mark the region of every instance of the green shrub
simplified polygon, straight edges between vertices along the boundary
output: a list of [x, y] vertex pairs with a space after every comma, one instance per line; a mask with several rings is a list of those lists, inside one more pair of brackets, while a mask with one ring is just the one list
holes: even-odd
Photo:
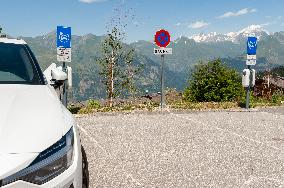
[[97, 109], [101, 107], [100, 103], [99, 102], [99, 101], [91, 99], [89, 99], [87, 103], [87, 107], [93, 109]]
[[72, 114], [76, 114], [80, 111], [81, 107], [77, 106], [69, 106], [68, 109]]
[[93, 109], [86, 107], [82, 108], [78, 111], [78, 114], [88, 114], [93, 113]]
[[[261, 99], [259, 98], [260, 99], [256, 98], [253, 94], [253, 90], [252, 92], [251, 90], [250, 95], [249, 108], [254, 108], [256, 105], [256, 103], [259, 103]], [[241, 100], [239, 102], [239, 106], [243, 108], [247, 107], [246, 106], [246, 94], [244, 90], [244, 95], [242, 95]]]
[[189, 101], [198, 102], [218, 102], [235, 101], [239, 101], [244, 94], [244, 90], [241, 83], [241, 77], [235, 70], [231, 69], [222, 63], [220, 59], [219, 59], [208, 62], [207, 64], [201, 62], [200, 64], [196, 65], [194, 70], [192, 74], [191, 80], [189, 80], [189, 86], [185, 90], [184, 94], [184, 98]]
[[271, 100], [272, 103], [277, 104], [281, 104], [282, 100], [284, 99], [283, 94], [281, 91], [277, 91], [273, 93]]

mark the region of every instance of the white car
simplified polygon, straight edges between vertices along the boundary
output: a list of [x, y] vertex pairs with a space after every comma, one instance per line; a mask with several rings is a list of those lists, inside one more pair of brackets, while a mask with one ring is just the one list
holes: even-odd
[[46, 76], [44, 76], [35, 57], [25, 41], [16, 39], [0, 38], [0, 187], [3, 188], [58, 188], [75, 188], [88, 187], [89, 182], [88, 175], [88, 165], [86, 156], [80, 142], [79, 132], [75, 121], [71, 113], [63, 106], [58, 97], [54, 87], [60, 85], [67, 78], [66, 73], [58, 69], [53, 71], [53, 75], [51, 75], [53, 86], [46, 81]]

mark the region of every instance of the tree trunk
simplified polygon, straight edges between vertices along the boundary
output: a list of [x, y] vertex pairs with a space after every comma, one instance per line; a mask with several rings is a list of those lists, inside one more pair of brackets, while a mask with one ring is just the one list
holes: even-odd
[[270, 72], [268, 75], [268, 89], [270, 86]]
[[109, 101], [109, 107], [113, 107], [113, 103], [114, 89], [114, 69], [113, 71], [114, 67], [114, 55], [112, 51], [111, 63], [110, 61], [109, 72], [110, 80], [109, 85], [110, 83], [109, 88], [109, 97], [108, 95]]

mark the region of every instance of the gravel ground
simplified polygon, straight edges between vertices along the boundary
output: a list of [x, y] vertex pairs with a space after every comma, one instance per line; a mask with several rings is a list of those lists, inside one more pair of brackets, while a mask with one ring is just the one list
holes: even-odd
[[88, 155], [91, 187], [259, 187], [284, 187], [284, 108], [271, 108], [248, 112], [212, 112], [160, 113], [148, 114], [142, 113], [97, 115], [76, 117], [81, 131], [82, 142]]

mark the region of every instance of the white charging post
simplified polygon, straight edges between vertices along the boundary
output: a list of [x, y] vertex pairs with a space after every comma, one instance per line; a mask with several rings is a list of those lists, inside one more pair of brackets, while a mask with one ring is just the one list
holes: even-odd
[[250, 97], [250, 93], [251, 87], [254, 87], [255, 85], [256, 75], [256, 71], [250, 67], [256, 65], [256, 60], [257, 42], [257, 38], [254, 36], [249, 36], [247, 42], [247, 58], [246, 63], [247, 67], [248, 68], [243, 70], [242, 83], [243, 87], [247, 88], [246, 89], [246, 109], [249, 109]]
[[[68, 75], [68, 79], [72, 79], [72, 75], [69, 73], [67, 72], [71, 72], [72, 74], [72, 69], [66, 67], [66, 63], [70, 63], [71, 61], [71, 27], [57, 26], [57, 58], [58, 62], [62, 62], [63, 63], [62, 70]], [[68, 103], [67, 98], [67, 87], [70, 88], [70, 82], [72, 87], [72, 80], [68, 80], [68, 82], [65, 81], [63, 87], [63, 97], [62, 102], [66, 108]]]

